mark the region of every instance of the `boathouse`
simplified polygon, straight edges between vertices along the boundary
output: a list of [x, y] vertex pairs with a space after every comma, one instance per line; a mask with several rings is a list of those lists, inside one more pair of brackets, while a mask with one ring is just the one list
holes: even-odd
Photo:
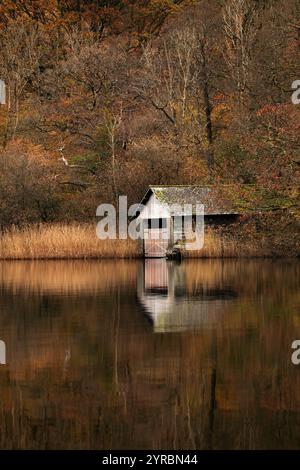
[[[203, 206], [202, 213], [204, 212], [204, 224], [214, 226], [232, 223], [238, 217], [238, 213], [234, 209], [230, 197], [224, 195], [224, 191], [219, 187], [204, 187], [192, 185], [194, 186], [149, 186], [147, 191], [141, 202], [141, 210], [138, 218], [143, 228], [144, 233], [143, 242], [144, 257], [154, 258], [165, 257], [178, 245], [184, 248], [185, 244], [188, 239], [187, 235], [184, 231], [183, 217], [191, 217], [191, 227], [197, 215], [198, 206]], [[173, 210], [177, 206], [181, 208], [189, 207], [189, 211], [185, 214], [182, 210]]]

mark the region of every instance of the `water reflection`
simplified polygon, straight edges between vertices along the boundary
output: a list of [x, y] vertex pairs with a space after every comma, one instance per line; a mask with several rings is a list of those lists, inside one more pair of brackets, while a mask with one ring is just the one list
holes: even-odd
[[300, 448], [300, 368], [291, 364], [291, 342], [300, 338], [300, 264], [292, 261], [245, 261], [191, 260], [181, 264], [145, 265], [141, 261], [61, 262], [1, 262], [0, 269], [0, 337], [6, 344], [6, 364], [0, 366], [0, 448], [46, 449], [51, 448], [105, 449], [126, 448], [182, 449], [187, 448]]
[[[153, 323], [155, 332], [165, 333], [172, 331], [181, 331], [203, 327], [208, 327], [215, 324], [220, 320], [220, 316], [230, 304], [237, 296], [237, 292], [231, 288], [227, 287], [221, 271], [221, 280], [208, 284], [204, 276], [199, 281], [193, 288], [189, 288], [189, 274], [183, 266], [175, 262], [169, 262], [163, 259], [147, 259], [142, 267], [140, 267], [138, 281], [138, 297], [147, 314]], [[222, 266], [220, 267], [223, 272]]]

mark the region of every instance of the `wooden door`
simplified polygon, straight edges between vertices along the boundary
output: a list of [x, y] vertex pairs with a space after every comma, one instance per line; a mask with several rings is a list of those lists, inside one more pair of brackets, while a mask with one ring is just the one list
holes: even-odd
[[150, 258], [160, 258], [165, 257], [167, 252], [169, 241], [167, 237], [168, 232], [167, 229], [161, 228], [151, 228], [149, 229], [145, 229], [144, 236], [144, 256]]

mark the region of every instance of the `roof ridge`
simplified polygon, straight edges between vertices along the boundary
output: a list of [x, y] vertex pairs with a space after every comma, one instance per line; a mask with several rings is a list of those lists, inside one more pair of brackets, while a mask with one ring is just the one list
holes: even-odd
[[204, 188], [208, 188], [215, 187], [213, 188], [224, 187], [235, 187], [239, 186], [244, 187], [255, 187], [255, 184], [251, 183], [244, 183], [240, 185], [236, 183], [218, 183], [216, 184], [206, 184], [208, 185], [195, 184], [187, 185], [189, 184], [183, 185], [149, 185], [148, 188], [180, 188], [182, 187], [187, 188], [197, 187]]
[[254, 187], [257, 186], [253, 183], [241, 183], [243, 184], [236, 183], [232, 182], [234, 183], [225, 183], [209, 184], [202, 186], [204, 185], [198, 184], [187, 184], [175, 185], [171, 184], [165, 185], [148, 185], [149, 188], [158, 187], [202, 187], [221, 186], [243, 186], [241, 187], [250, 186]]
[[200, 185], [149, 185], [149, 188], [168, 188], [187, 187], [200, 187], [202, 188], [207, 187], [211, 187], [211, 185], [207, 185], [205, 186], [198, 184]]

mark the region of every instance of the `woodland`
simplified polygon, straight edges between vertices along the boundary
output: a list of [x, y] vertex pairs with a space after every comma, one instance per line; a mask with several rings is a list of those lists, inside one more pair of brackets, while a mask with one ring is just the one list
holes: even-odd
[[127, 195], [130, 203], [138, 203], [149, 185], [220, 185], [232, 193], [249, 230], [276, 233], [281, 237], [288, 237], [294, 248], [299, 234], [299, 154], [300, 106], [292, 103], [292, 83], [300, 77], [300, 1], [294, 0], [1, 0], [0, 5], [0, 79], [6, 84], [6, 103], [0, 106], [0, 221], [2, 230], [38, 223], [94, 221], [97, 206], [102, 203], [116, 203], [119, 195]]

